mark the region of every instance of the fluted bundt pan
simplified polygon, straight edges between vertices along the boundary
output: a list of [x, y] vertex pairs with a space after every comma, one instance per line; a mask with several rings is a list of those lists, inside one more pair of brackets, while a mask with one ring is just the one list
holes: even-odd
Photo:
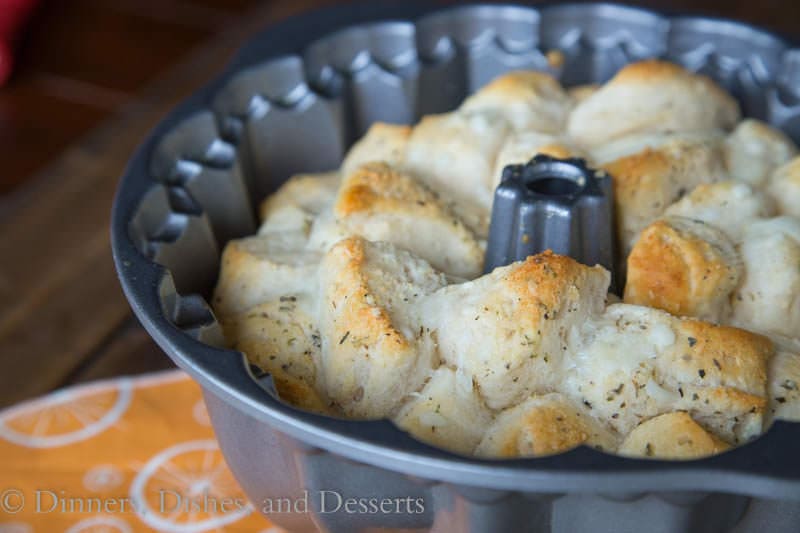
[[[300, 411], [279, 400], [269, 377], [253, 374], [242, 354], [222, 348], [222, 334], [206, 301], [216, 277], [220, 250], [227, 240], [255, 232], [255, 204], [294, 173], [335, 169], [349, 145], [375, 121], [412, 123], [425, 114], [450, 110], [493, 77], [512, 69], [548, 70], [566, 85], [605, 81], [627, 62], [661, 56], [712, 76], [740, 100], [744, 114], [768, 121], [800, 141], [800, 49], [771, 34], [738, 23], [700, 18], [666, 18], [649, 11], [607, 4], [561, 5], [538, 9], [518, 6], [474, 5], [434, 12], [431, 6], [407, 2], [372, 2], [320, 11], [286, 21], [256, 36], [217, 80], [197, 92], [161, 122], [130, 162], [115, 200], [112, 231], [114, 257], [123, 288], [137, 316], [167, 354], [202, 385], [223, 454], [257, 510], [270, 501], [308, 497], [308, 513], [272, 513], [271, 520], [292, 531], [359, 531], [382, 527], [421, 531], [615, 531], [746, 531], [795, 532], [800, 530], [800, 425], [779, 421], [760, 439], [717, 456], [688, 462], [648, 461], [611, 456], [584, 446], [556, 456], [499, 461], [458, 456], [415, 441], [387, 421], [358, 422], [333, 419]], [[343, 498], [410, 498], [423, 504], [413, 512], [363, 513], [323, 508], [322, 491], [333, 491]], [[562, 51], [564, 62], [547, 61], [552, 50]]]

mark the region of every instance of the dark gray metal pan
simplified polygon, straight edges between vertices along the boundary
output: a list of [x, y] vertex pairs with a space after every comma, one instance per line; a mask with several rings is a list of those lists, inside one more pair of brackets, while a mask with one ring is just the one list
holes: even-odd
[[[427, 531], [800, 531], [800, 424], [778, 422], [760, 439], [715, 457], [687, 462], [650, 461], [621, 458], [583, 447], [552, 457], [496, 461], [459, 456], [419, 443], [386, 421], [357, 422], [334, 419], [299, 411], [278, 399], [268, 377], [255, 377], [241, 353], [223, 349], [220, 329], [205, 301], [215, 280], [220, 250], [227, 240], [255, 231], [254, 204], [294, 172], [335, 169], [348, 146], [374, 121], [413, 122], [422, 114], [453, 109], [467, 95], [501, 72], [522, 68], [549, 69], [566, 84], [604, 81], [625, 63], [647, 57], [665, 57], [711, 75], [738, 97], [746, 114], [769, 121], [800, 141], [800, 50], [774, 35], [735, 22], [693, 18], [667, 18], [644, 10], [608, 4], [555, 5], [538, 9], [523, 6], [473, 5], [435, 12], [431, 5], [408, 2], [371, 2], [313, 12], [268, 28], [245, 46], [221, 77], [199, 90], [164, 119], [132, 157], [115, 198], [111, 229], [114, 258], [124, 290], [137, 317], [168, 355], [202, 385], [213, 423], [227, 462], [257, 508], [278, 498], [308, 498], [308, 513], [280, 512], [270, 518], [292, 531], [364, 531], [379, 528]], [[365, 513], [332, 512], [330, 490], [345, 498], [422, 498], [422, 512]], [[562, 68], [551, 70], [543, 53], [557, 47], [567, 58]]]

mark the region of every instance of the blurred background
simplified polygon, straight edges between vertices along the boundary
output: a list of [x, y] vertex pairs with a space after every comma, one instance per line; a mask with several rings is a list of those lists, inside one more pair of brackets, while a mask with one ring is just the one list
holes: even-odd
[[[0, 90], [0, 339], [0, 407], [76, 382], [168, 368], [171, 364], [133, 318], [115, 277], [108, 242], [108, 219], [114, 188], [129, 156], [151, 127], [169, 108], [219, 71], [240, 43], [262, 26], [316, 7], [333, 4], [335, 0], [39, 0], [0, 0], [0, 79], [8, 78]], [[796, 0], [662, 0], [624, 3], [674, 12], [728, 17], [750, 22], [800, 42], [800, 3]]]

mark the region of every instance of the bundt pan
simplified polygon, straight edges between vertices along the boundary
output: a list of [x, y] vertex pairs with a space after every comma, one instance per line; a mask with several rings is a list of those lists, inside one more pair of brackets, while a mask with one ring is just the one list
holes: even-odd
[[[130, 162], [115, 200], [112, 227], [113, 253], [122, 286], [138, 318], [169, 356], [201, 384], [224, 456], [257, 510], [279, 500], [308, 498], [307, 513], [284, 508], [269, 517], [287, 530], [348, 532], [384, 530], [453, 532], [548, 531], [567, 532], [800, 531], [800, 424], [778, 422], [758, 440], [714, 457], [686, 462], [628, 459], [581, 447], [556, 456], [499, 461], [458, 456], [418, 442], [387, 421], [359, 422], [334, 419], [299, 411], [278, 399], [269, 377], [252, 372], [241, 353], [223, 349], [221, 331], [205, 300], [215, 282], [220, 251], [227, 240], [255, 232], [254, 205], [295, 172], [328, 170], [337, 167], [347, 147], [375, 121], [410, 123], [425, 114], [453, 109], [469, 94], [499, 74], [512, 69], [548, 69], [566, 85], [604, 81], [626, 63], [648, 57], [664, 57], [711, 76], [739, 98], [745, 114], [769, 121], [800, 141], [800, 50], [778, 37], [735, 22], [698, 18], [667, 18], [648, 11], [608, 4], [558, 5], [541, 8], [476, 4], [441, 10], [428, 4], [372, 2], [329, 9], [291, 19], [256, 35], [218, 79], [196, 93], [161, 122]], [[367, 513], [335, 510], [333, 492], [344, 498], [412, 498], [411, 512]], [[561, 49], [565, 60], [555, 68], [547, 61], [546, 52]]]

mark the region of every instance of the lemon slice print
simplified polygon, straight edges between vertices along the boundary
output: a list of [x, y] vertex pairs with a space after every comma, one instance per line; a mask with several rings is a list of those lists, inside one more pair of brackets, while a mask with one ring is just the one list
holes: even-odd
[[199, 440], [182, 443], [164, 450], [151, 459], [137, 475], [131, 486], [130, 496], [134, 509], [141, 520], [154, 529], [168, 533], [189, 533], [213, 530], [235, 522], [250, 514], [253, 510], [226, 465], [215, 440]]
[[65, 533], [132, 533], [132, 528], [124, 521], [116, 517], [104, 516], [97, 516], [82, 520], [71, 526]]
[[104, 384], [93, 385], [55, 392], [40, 399], [13, 407], [0, 413], [0, 438], [22, 446], [33, 448], [49, 448], [63, 446], [86, 440], [113, 426], [127, 409], [131, 400], [131, 382], [125, 378], [117, 381], [111, 386]]
[[197, 401], [194, 405], [192, 409], [193, 417], [196, 422], [201, 425], [210, 427], [211, 425], [210, 417], [205, 404], [202, 399]]
[[99, 465], [87, 470], [83, 478], [83, 486], [87, 489], [93, 492], [101, 492], [110, 491], [123, 483], [125, 475], [119, 468], [112, 465]]

